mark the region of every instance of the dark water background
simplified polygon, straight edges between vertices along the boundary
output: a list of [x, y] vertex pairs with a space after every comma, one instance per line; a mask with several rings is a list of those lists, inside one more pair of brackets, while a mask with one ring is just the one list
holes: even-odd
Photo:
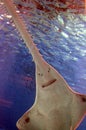
[[[45, 60], [50, 64], [57, 70], [60, 72], [60, 73], [65, 79], [68, 82], [72, 89], [76, 91], [81, 93], [86, 94], [86, 17], [83, 13], [82, 15], [83, 10], [78, 10], [82, 12], [81, 13], [77, 13], [61, 12], [55, 14], [46, 14], [44, 11], [36, 9], [34, 10], [27, 10], [21, 9], [21, 13], [24, 20], [28, 29], [29, 29], [34, 41], [39, 49]], [[0, 130], [17, 130], [16, 126], [15, 125], [20, 116], [22, 116], [24, 112], [30, 108], [34, 102], [35, 94], [35, 66], [32, 57], [29, 53], [29, 52], [15, 27], [14, 23], [12, 21], [10, 16], [7, 12], [2, 3], [0, 3]], [[86, 118], [85, 118], [77, 130], [86, 130]]]

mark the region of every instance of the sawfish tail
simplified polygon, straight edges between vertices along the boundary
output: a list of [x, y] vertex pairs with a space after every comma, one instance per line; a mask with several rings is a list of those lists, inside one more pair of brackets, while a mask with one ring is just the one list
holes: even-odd
[[11, 1], [13, 0], [2, 0], [4, 3], [6, 7], [9, 14], [12, 15], [13, 20], [16, 26], [16, 28], [17, 28], [25, 43], [27, 47], [28, 47], [31, 54], [35, 63], [38, 64], [39, 64], [39, 61], [42, 60], [43, 60], [43, 59], [40, 53], [39, 52], [39, 51], [36, 46], [33, 42], [32, 38], [28, 31], [27, 30], [24, 22], [20, 16], [16, 11], [16, 8], [13, 2]]

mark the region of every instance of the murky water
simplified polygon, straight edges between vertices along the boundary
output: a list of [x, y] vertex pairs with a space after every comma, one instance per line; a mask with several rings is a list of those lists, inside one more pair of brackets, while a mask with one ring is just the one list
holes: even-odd
[[[86, 94], [86, 39], [86, 17], [84, 14], [70, 13], [66, 11], [64, 12], [59, 12], [54, 15], [35, 8], [36, 9], [32, 10], [21, 9], [21, 12], [23, 12], [22, 17], [24, 20], [26, 24], [27, 29], [29, 30], [32, 35], [34, 41], [39, 49], [45, 60], [61, 73], [73, 90]], [[32, 57], [29, 53], [29, 51], [26, 47], [14, 24], [11, 19], [11, 17], [7, 12], [3, 5], [1, 3], [0, 6], [0, 116], [0, 124], [1, 128], [3, 128], [7, 130], [16, 130], [15, 124], [19, 117], [33, 104], [35, 96], [35, 68], [34, 63]], [[85, 119], [78, 129], [76, 130], [85, 130], [86, 128], [86, 119]], [[31, 2], [31, 6], [33, 7], [34, 6]]]

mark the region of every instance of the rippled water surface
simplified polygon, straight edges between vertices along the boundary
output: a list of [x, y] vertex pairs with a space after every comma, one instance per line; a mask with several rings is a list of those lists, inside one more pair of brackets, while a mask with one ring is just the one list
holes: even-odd
[[[28, 30], [32, 35], [33, 39], [40, 51], [46, 61], [50, 64], [57, 70], [58, 70], [63, 77], [64, 77], [71, 87], [74, 90], [78, 92], [86, 94], [86, 18], [85, 14], [79, 14], [64, 12], [60, 12], [54, 15], [52, 14], [48, 14], [41, 10], [36, 9], [34, 10], [26, 10], [21, 13], [22, 17], [22, 19], [24, 19], [26, 26]], [[32, 57], [29, 53], [29, 51], [25, 45], [14, 24], [12, 20], [10, 15], [7, 12], [3, 5], [4, 4], [0, 4], [0, 116], [0, 126], [2, 130], [6, 129], [7, 130], [16, 130], [15, 124], [19, 117], [33, 104], [35, 96], [35, 66]], [[78, 129], [76, 130], [85, 130], [86, 128], [86, 119], [85, 119]]]

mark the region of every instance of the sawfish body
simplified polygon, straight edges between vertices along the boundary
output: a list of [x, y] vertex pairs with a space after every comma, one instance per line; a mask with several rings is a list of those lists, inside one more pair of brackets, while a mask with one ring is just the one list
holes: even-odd
[[62, 76], [50, 65], [44, 60], [36, 47], [36, 45], [34, 44], [32, 39], [26, 28], [24, 23], [20, 17], [16, 12], [15, 6], [14, 5], [11, 0], [3, 0], [4, 3], [9, 13], [11, 14], [15, 24], [25, 42], [30, 51], [32, 56], [35, 63], [36, 69], [36, 96], [34, 104], [17, 122], [17, 126], [19, 130], [75, 130], [78, 126], [85, 115], [86, 113], [86, 95], [82, 95], [73, 91], [68, 85]]

